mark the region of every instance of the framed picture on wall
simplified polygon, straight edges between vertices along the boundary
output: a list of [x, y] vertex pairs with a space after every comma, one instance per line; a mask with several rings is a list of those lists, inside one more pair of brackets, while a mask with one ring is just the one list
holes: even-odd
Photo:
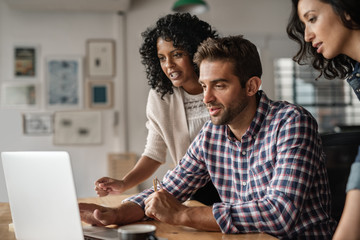
[[87, 103], [89, 108], [96, 109], [102, 109], [111, 108], [113, 105], [113, 84], [111, 80], [92, 80], [87, 82]]
[[50, 113], [25, 113], [21, 116], [23, 116], [23, 131], [25, 135], [48, 135], [52, 134], [53, 130], [53, 115]]
[[15, 79], [34, 79], [38, 77], [39, 55], [39, 51], [40, 47], [36, 45], [19, 44], [15, 44], [13, 50], [13, 75]]
[[101, 111], [61, 111], [59, 112], [55, 112], [54, 117], [54, 144], [57, 145], [92, 144], [101, 144], [102, 140], [101, 117]]
[[38, 83], [34, 82], [20, 81], [22, 82], [4, 82], [2, 85], [2, 95], [1, 93], [2, 101], [2, 106], [6, 108], [39, 108], [39, 88]]
[[83, 68], [82, 57], [78, 56], [54, 56], [46, 58], [46, 75], [45, 79], [46, 83], [46, 104], [48, 108], [78, 108], [82, 107], [83, 101]]
[[115, 41], [111, 39], [91, 39], [86, 42], [87, 64], [87, 75], [90, 79], [99, 78], [111, 78], [115, 76]]

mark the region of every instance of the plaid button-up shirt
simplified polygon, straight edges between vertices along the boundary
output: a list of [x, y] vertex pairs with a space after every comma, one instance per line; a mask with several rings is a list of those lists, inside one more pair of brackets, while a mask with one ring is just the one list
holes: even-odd
[[[274, 102], [268, 99], [264, 92], [259, 91], [260, 99], [256, 114], [251, 124], [241, 139], [237, 140], [227, 125], [213, 125], [210, 120], [204, 126], [189, 148], [185, 156], [175, 168], [167, 173], [162, 182], [163, 188], [181, 201], [185, 201], [191, 194], [211, 180], [218, 191], [222, 201], [213, 205], [213, 214], [223, 233], [265, 232], [278, 237], [292, 239], [296, 238], [321, 239], [330, 239], [335, 229], [336, 223], [330, 216], [330, 192], [325, 161], [320, 138], [318, 134], [316, 120], [304, 108], [285, 102]], [[148, 195], [152, 193], [154, 189], [148, 189], [136, 196], [128, 199], [144, 207], [144, 201]]]

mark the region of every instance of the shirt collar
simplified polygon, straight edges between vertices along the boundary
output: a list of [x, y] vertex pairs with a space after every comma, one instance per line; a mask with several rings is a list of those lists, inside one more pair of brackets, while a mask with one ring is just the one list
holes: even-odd
[[255, 137], [257, 137], [256, 136], [260, 130], [264, 120], [270, 108], [271, 101], [267, 96], [262, 90], [259, 90], [257, 94], [260, 98], [255, 115], [248, 129], [244, 135]]

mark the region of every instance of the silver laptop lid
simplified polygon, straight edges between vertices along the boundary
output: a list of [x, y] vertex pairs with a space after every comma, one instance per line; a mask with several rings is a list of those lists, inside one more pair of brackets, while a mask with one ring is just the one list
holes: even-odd
[[82, 229], [71, 165], [69, 154], [66, 152], [1, 152], [4, 173], [16, 238], [19, 239], [27, 239], [45, 240], [52, 239], [59, 240], [67, 239], [71, 240], [84, 239]]

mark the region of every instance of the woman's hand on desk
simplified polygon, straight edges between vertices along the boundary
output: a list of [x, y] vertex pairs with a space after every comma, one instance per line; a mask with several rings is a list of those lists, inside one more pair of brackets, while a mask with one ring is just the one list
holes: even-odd
[[102, 197], [105, 196], [113, 194], [119, 194], [125, 191], [125, 185], [123, 181], [107, 177], [102, 177], [104, 178], [101, 178], [95, 182], [95, 190], [98, 196]]

